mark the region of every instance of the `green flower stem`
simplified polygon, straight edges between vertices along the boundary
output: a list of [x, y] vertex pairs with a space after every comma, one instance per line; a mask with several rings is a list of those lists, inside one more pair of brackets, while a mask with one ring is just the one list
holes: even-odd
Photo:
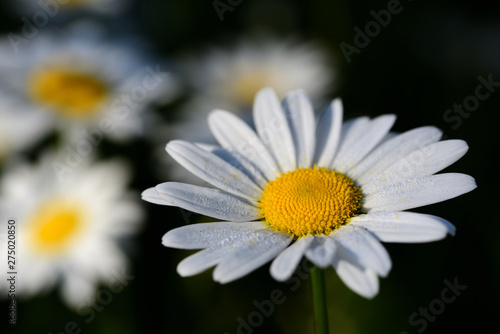
[[328, 317], [326, 297], [325, 283], [324, 276], [324, 271], [314, 265], [311, 271], [311, 278], [313, 299], [314, 309], [314, 314], [316, 334], [329, 334], [328, 323]]

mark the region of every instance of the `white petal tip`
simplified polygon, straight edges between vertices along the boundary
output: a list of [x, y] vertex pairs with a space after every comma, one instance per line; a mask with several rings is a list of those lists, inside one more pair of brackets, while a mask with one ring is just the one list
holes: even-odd
[[291, 278], [292, 276], [293, 275], [281, 276], [276, 274], [271, 273], [271, 275], [276, 281], [280, 282], [284, 282]]
[[141, 197], [149, 197], [155, 194], [156, 194], [156, 192], [155, 187], [150, 187], [152, 188], [149, 188], [145, 190], [141, 193]]
[[228, 111], [221, 109], [214, 109], [210, 111], [208, 115], [208, 119], [209, 123], [214, 117], [219, 117], [220, 115], [224, 115], [229, 113], [230, 114]]
[[172, 141], [168, 142], [165, 148], [166, 152], [167, 151], [171, 156], [173, 151], [174, 152], [182, 145], [184, 145], [189, 142], [187, 142], [183, 140], [170, 140]]
[[458, 182], [456, 183], [461, 182], [462, 187], [462, 191], [460, 195], [467, 193], [477, 188], [477, 184], [475, 180], [472, 176], [464, 174], [460, 174], [459, 173], [455, 174]]
[[450, 222], [440, 217], [436, 217], [443, 225], [445, 228], [444, 234], [442, 238], [445, 238], [447, 233], [452, 236], [455, 236], [456, 231], [456, 227]]
[[273, 278], [277, 281], [282, 282], [287, 280], [292, 276], [293, 272], [289, 274], [283, 272], [282, 268], [280, 268], [276, 265], [275, 264], [274, 260], [270, 267], [270, 273]]
[[225, 277], [221, 275], [217, 274], [216, 270], [214, 270], [213, 276], [213, 280], [218, 283], [221, 284], [226, 284], [231, 282], [235, 280], [235, 279], [229, 277]]
[[387, 269], [383, 270], [385, 271], [377, 272], [377, 273], [379, 277], [385, 278], [387, 277], [389, 273], [391, 268]]
[[387, 121], [391, 128], [394, 123], [395, 123], [397, 116], [394, 114], [384, 114], [375, 118], [374, 120], [382, 120]]
[[304, 89], [296, 89], [291, 91], [290, 91], [286, 94], [285, 99], [286, 100], [287, 100], [294, 97], [295, 96], [307, 96], [307, 95]]
[[375, 292], [372, 293], [372, 292], [365, 294], [361, 294], [359, 295], [365, 298], [370, 300], [377, 296], [378, 292], [379, 291], [375, 291]]
[[162, 237], [162, 245], [166, 247], [176, 248], [175, 245], [176, 245], [175, 238], [175, 234], [171, 232], [175, 230], [172, 230], [168, 232]]
[[257, 92], [257, 95], [266, 94], [274, 94], [274, 95], [276, 94], [274, 90], [270, 87], [265, 87], [263, 88]]
[[343, 103], [341, 98], [335, 98], [331, 103], [331, 108], [336, 111], [342, 111], [343, 109]]
[[164, 205], [168, 205], [168, 203], [163, 199], [161, 197], [156, 190], [157, 189], [153, 187], [147, 189], [141, 193], [141, 199], [145, 201], [150, 203]]
[[194, 271], [193, 268], [187, 267], [188, 266], [183, 266], [183, 262], [181, 262], [177, 267], [177, 273], [182, 277], [190, 277], [195, 275], [199, 273], [198, 271]]
[[335, 105], [340, 105], [338, 104], [342, 105], [343, 101], [342, 103], [342, 98], [338, 97], [334, 99], [333, 99], [331, 103]]

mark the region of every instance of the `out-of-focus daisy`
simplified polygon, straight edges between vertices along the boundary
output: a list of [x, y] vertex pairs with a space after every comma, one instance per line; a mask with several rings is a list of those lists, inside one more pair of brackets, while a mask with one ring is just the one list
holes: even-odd
[[117, 15], [122, 13], [130, 6], [131, 0], [66, 0], [62, 1], [58, 0], [52, 1], [26, 0], [11, 0], [12, 4], [16, 10], [27, 14], [41, 12], [47, 15], [48, 19], [57, 20], [62, 19], [62, 16], [85, 12], [108, 15]]
[[316, 99], [322, 97], [333, 90], [336, 77], [335, 71], [324, 50], [319, 45], [302, 43], [293, 40], [263, 39], [243, 40], [230, 49], [215, 48], [210, 50], [200, 59], [192, 59], [185, 64], [191, 85], [197, 90], [195, 96], [202, 98], [211, 97], [213, 102], [219, 101], [229, 108], [239, 110], [251, 107], [255, 94], [263, 87], [272, 86], [281, 98], [289, 91], [300, 88], [304, 89], [310, 96]]
[[60, 35], [47, 33], [39, 35], [24, 45], [18, 45], [18, 53], [11, 42], [5, 39], [0, 43], [0, 69], [2, 73], [0, 80], [0, 87], [6, 94], [0, 98], [0, 104], [14, 105], [19, 113], [42, 113], [51, 120], [51, 127], [55, 127], [67, 137], [73, 139], [80, 136], [83, 129], [97, 129], [105, 135], [115, 139], [125, 138], [141, 133], [146, 109], [150, 103], [163, 95], [169, 96], [168, 88], [174, 85], [172, 79], [164, 70], [158, 62], [139, 52], [132, 42], [107, 40], [93, 35], [86, 36], [79, 34]]
[[209, 117], [210, 129], [222, 147], [206, 147], [183, 141], [172, 141], [167, 146], [166, 151], [189, 171], [213, 185], [216, 189], [172, 182], [164, 183], [143, 192], [143, 199], [153, 203], [174, 206], [226, 221], [191, 225], [169, 231], [162, 239], [165, 246], [186, 249], [205, 249], [181, 261], [177, 269], [181, 276], [194, 275], [214, 266], [213, 279], [224, 284], [239, 278], [274, 259], [269, 272], [279, 281], [289, 279], [303, 256], [320, 268], [333, 267], [346, 285], [362, 296], [370, 299], [378, 293], [378, 276], [385, 277], [391, 268], [391, 260], [381, 242], [427, 242], [441, 239], [456, 230], [452, 224], [439, 217], [405, 211], [410, 209], [447, 200], [473, 190], [476, 186], [474, 179], [467, 175], [455, 173], [434, 174], [463, 157], [469, 146], [462, 140], [439, 141], [442, 132], [428, 125], [394, 136], [387, 135], [395, 120], [395, 115], [385, 115], [372, 119], [361, 117], [342, 123], [342, 103], [336, 99], [315, 123], [312, 105], [303, 91], [294, 91], [287, 96], [282, 107], [276, 94], [270, 89], [262, 89], [256, 97], [253, 115], [257, 133], [240, 119], [226, 111], [216, 110]]
[[[175, 138], [193, 141], [209, 142], [214, 141], [207, 126], [206, 119], [210, 111], [216, 108], [222, 108], [233, 111], [246, 121], [251, 121], [251, 106], [256, 93], [263, 87], [273, 87], [281, 99], [287, 92], [301, 88], [317, 102], [323, 104], [327, 95], [333, 92], [337, 84], [337, 73], [332, 57], [317, 43], [302, 43], [293, 39], [261, 38], [243, 39], [230, 48], [214, 47], [198, 58], [193, 57], [182, 63], [187, 75], [188, 83], [191, 87], [194, 97], [186, 102], [181, 111], [181, 120], [167, 129], [158, 131], [164, 140], [167, 135], [171, 139]], [[186, 181], [197, 182], [181, 169], [168, 158], [164, 160], [174, 175]]]
[[[126, 186], [128, 179], [127, 169], [122, 162], [114, 161], [83, 165], [72, 171], [71, 176], [61, 181], [53, 170], [53, 163], [58, 159], [53, 155], [45, 157], [39, 165], [20, 165], [3, 176], [0, 191], [0, 207], [4, 219], [14, 218], [17, 222], [17, 270], [18, 274], [17, 291], [20, 297], [28, 297], [59, 285], [62, 297], [68, 305], [77, 308], [94, 297], [99, 283], [109, 284], [115, 282], [126, 272], [128, 261], [118, 242], [126, 240], [136, 232], [142, 221], [142, 210], [132, 194], [128, 193]], [[2, 288], [6, 287], [2, 279]]]

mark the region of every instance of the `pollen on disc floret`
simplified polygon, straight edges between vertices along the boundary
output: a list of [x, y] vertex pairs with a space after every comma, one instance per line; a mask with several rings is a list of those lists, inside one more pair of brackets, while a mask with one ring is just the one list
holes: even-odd
[[284, 174], [267, 184], [259, 204], [260, 212], [263, 216], [267, 225], [275, 230], [290, 233], [297, 237], [308, 235], [328, 234], [337, 228], [347, 223], [349, 218], [356, 216], [361, 209], [361, 201], [362, 195], [359, 187], [355, 186], [352, 179], [339, 172], [314, 166], [313, 168], [302, 168]]

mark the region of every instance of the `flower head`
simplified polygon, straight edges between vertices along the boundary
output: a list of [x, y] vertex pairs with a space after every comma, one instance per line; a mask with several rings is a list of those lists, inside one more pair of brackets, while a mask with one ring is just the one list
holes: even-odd
[[162, 95], [169, 96], [175, 85], [172, 78], [160, 70], [158, 61], [153, 61], [146, 52], [140, 52], [132, 45], [138, 41], [120, 39], [109, 41], [101, 30], [95, 32], [81, 31], [77, 25], [66, 34], [51, 32], [44, 32], [28, 43], [15, 46], [7, 39], [0, 41], [0, 69], [3, 74], [0, 80], [0, 87], [5, 93], [0, 98], [0, 104], [16, 107], [18, 113], [28, 117], [35, 113], [41, 114], [49, 121], [31, 124], [34, 130], [38, 126], [37, 132], [48, 132], [54, 128], [62, 133], [69, 141], [81, 140], [82, 131], [97, 129], [110, 139], [125, 139], [141, 133], [149, 105]]
[[389, 255], [380, 242], [427, 242], [441, 239], [456, 230], [452, 224], [439, 217], [405, 211], [410, 209], [446, 200], [473, 190], [476, 186], [474, 179], [467, 175], [455, 173], [435, 174], [464, 156], [468, 148], [466, 142], [459, 140], [439, 141], [442, 133], [434, 127], [426, 126], [395, 135], [389, 132], [395, 120], [394, 115], [385, 115], [372, 119], [361, 117], [342, 123], [342, 105], [339, 99], [333, 101], [315, 124], [312, 106], [304, 92], [296, 90], [287, 96], [282, 107], [274, 91], [266, 87], [257, 94], [254, 105], [254, 120], [257, 132], [237, 117], [226, 111], [216, 110], [209, 117], [210, 128], [221, 147], [197, 145], [181, 141], [172, 141], [167, 146], [167, 152], [186, 169], [219, 189], [169, 182], [143, 191], [143, 198], [153, 203], [176, 206], [225, 221], [184, 226], [170, 231], [162, 238], [165, 246], [186, 249], [204, 249], [179, 263], [178, 272], [183, 276], [194, 275], [214, 266], [213, 279], [224, 284], [241, 277], [272, 260], [271, 275], [281, 281], [290, 278], [303, 256], [321, 268], [334, 267], [341, 279], [354, 291], [367, 298], [373, 297], [378, 291], [378, 276], [386, 277], [392, 265]]
[[[118, 243], [125, 240], [136, 232], [140, 226], [142, 215], [141, 207], [127, 194], [126, 185], [128, 173], [122, 162], [113, 161], [81, 165], [72, 171], [72, 176], [60, 181], [52, 169], [55, 155], [45, 155], [40, 165], [20, 164], [5, 174], [0, 185], [0, 209], [7, 217], [3, 217], [6, 222], [9, 217], [17, 221], [17, 255], [19, 259], [17, 269], [22, 277], [18, 284], [18, 293], [20, 297], [30, 297], [56, 285], [60, 286], [62, 298], [70, 307], [77, 308], [94, 297], [99, 283], [111, 284], [122, 277], [127, 268], [127, 259]], [[1, 281], [0, 290], [8, 289], [5, 282]]]
[[214, 47], [208, 50], [202, 58], [189, 60], [184, 63], [189, 84], [197, 91], [196, 97], [201, 103], [200, 107], [208, 102], [217, 103], [225, 102], [228, 107], [239, 111], [250, 109], [255, 95], [262, 87], [271, 86], [279, 96], [283, 96], [288, 92], [301, 87], [314, 98], [321, 98], [336, 86], [337, 74], [335, 68], [329, 63], [326, 52], [319, 44], [295, 41], [291, 39], [261, 38], [255, 36], [251, 38], [241, 39], [230, 48]]

